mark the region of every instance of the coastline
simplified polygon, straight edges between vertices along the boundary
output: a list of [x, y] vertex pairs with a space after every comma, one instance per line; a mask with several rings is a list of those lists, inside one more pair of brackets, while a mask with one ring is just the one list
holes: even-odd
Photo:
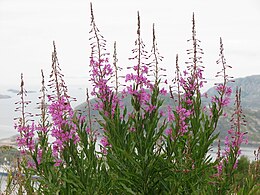
[[14, 135], [10, 137], [0, 139], [0, 146], [11, 146], [16, 148], [17, 146], [16, 140], [19, 135], [17, 134], [15, 135]]

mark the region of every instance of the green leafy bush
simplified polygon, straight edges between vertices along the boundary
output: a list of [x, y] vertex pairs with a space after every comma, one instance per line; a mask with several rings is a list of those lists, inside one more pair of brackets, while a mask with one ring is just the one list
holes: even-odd
[[[225, 141], [225, 148], [221, 151], [219, 146], [217, 158], [213, 159], [208, 153], [212, 147], [213, 142], [217, 140], [219, 135], [214, 133], [220, 117], [225, 116], [223, 108], [228, 105], [232, 91], [227, 85], [232, 79], [227, 73], [230, 67], [226, 63], [222, 39], [220, 39], [220, 53], [217, 63], [221, 66], [217, 76], [223, 78], [223, 82], [216, 85], [217, 94], [212, 97], [208, 106], [204, 107], [201, 102], [202, 96], [201, 88], [206, 81], [203, 77], [202, 50], [196, 35], [194, 14], [192, 21], [192, 37], [189, 41], [193, 47], [187, 50], [190, 57], [185, 70], [180, 70], [177, 54], [175, 78], [171, 84], [163, 77], [165, 70], [159, 66], [163, 58], [159, 53], [153, 25], [153, 42], [151, 52], [147, 52], [141, 36], [140, 17], [138, 12], [137, 38], [131, 59], [135, 65], [128, 67], [128, 72], [121, 81], [120, 68], [117, 63], [116, 43], [112, 63], [106, 50], [106, 41], [97, 27], [91, 4], [91, 35], [90, 80], [93, 86], [91, 93], [96, 99], [95, 103], [91, 105], [87, 94], [87, 117], [73, 110], [70, 103], [72, 99], [68, 94], [64, 79], [59, 65], [55, 43], [52, 58], [52, 70], [49, 84], [52, 94], [46, 94], [45, 80], [42, 72], [42, 94], [40, 104], [41, 111], [39, 122], [30, 122], [30, 113], [25, 112], [26, 106], [30, 102], [26, 100], [26, 92], [24, 85], [23, 75], [21, 75], [21, 101], [17, 103], [22, 115], [16, 123], [16, 127], [19, 133], [18, 144], [23, 156], [17, 170], [18, 186], [18, 193], [37, 194], [207, 194], [252, 193], [259, 190], [257, 183], [259, 179], [256, 173], [248, 173], [247, 185], [237, 180], [249, 165], [245, 159], [238, 160], [241, 153], [240, 145], [246, 141], [245, 134], [240, 128], [245, 123], [240, 102], [240, 90], [236, 89], [236, 102], [232, 119], [232, 124]], [[162, 86], [168, 86], [172, 101], [165, 103], [162, 97], [168, 93], [167, 88]], [[130, 96], [131, 110], [127, 109], [123, 102], [124, 98]], [[99, 113], [100, 117], [92, 118], [90, 114], [92, 108]], [[101, 130], [95, 128], [95, 123], [100, 124]]]

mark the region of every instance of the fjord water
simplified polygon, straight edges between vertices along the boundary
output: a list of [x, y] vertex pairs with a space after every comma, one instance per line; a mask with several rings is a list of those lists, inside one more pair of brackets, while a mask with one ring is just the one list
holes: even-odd
[[[0, 139], [9, 137], [17, 134], [17, 132], [14, 128], [14, 119], [15, 117], [19, 117], [19, 113], [18, 113], [13, 110], [18, 106], [14, 103], [20, 100], [20, 98], [15, 90], [19, 90], [19, 86], [18, 85], [16, 86], [0, 86], [0, 94], [4, 95], [8, 95], [12, 97], [11, 98], [5, 99], [0, 99]], [[39, 98], [40, 94], [39, 89], [41, 88], [38, 86], [26, 86], [26, 90], [30, 93], [27, 94], [26, 100], [29, 100], [33, 102], [28, 106], [28, 111], [34, 113], [39, 113], [39, 110], [37, 108], [37, 104], [35, 103], [39, 102]], [[78, 99], [77, 100], [76, 102], [72, 102], [72, 106], [75, 107], [80, 104], [86, 100], [86, 87], [83, 85], [74, 85], [68, 87], [69, 95]], [[254, 160], [254, 152], [257, 148], [257, 146], [253, 147], [243, 147], [242, 150], [242, 155], [248, 156], [249, 160]], [[213, 157], [214, 159], [217, 149], [215, 146], [210, 153]]]
[[[17, 132], [14, 128], [14, 118], [20, 116], [20, 112], [15, 112], [15, 108], [19, 105], [15, 104], [15, 103], [20, 100], [20, 98], [17, 94], [17, 93], [19, 89], [19, 85], [15, 86], [0, 86], [0, 94], [3, 95], [7, 95], [11, 97], [12, 98], [4, 99], [0, 99], [0, 139], [9, 137], [17, 134]], [[26, 100], [30, 100], [32, 103], [28, 106], [27, 110], [28, 112], [32, 112], [34, 114], [40, 112], [37, 108], [37, 102], [39, 102], [39, 98], [40, 94], [39, 89], [41, 88], [38, 86], [25, 86], [26, 90], [28, 91], [27, 95]], [[72, 102], [72, 106], [74, 107], [80, 104], [85, 101], [86, 97], [85, 95], [86, 87], [82, 85], [75, 85], [70, 87], [69, 88], [69, 94], [73, 97], [77, 98], [77, 101]]]

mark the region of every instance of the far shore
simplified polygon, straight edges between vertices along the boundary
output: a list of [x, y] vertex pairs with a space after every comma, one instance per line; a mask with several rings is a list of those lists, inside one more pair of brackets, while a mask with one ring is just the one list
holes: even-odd
[[18, 134], [7, 138], [0, 139], [0, 146], [8, 146], [17, 147], [16, 138], [17, 140]]

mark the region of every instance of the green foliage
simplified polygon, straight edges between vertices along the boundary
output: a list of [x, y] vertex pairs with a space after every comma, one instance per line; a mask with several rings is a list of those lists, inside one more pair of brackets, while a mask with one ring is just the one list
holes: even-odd
[[16, 149], [14, 147], [8, 146], [0, 146], [0, 164], [2, 164], [6, 163], [7, 160], [10, 164], [16, 164], [17, 159], [20, 155], [20, 152]]
[[[237, 142], [226, 143], [225, 155], [220, 155], [214, 160], [208, 154], [214, 142], [220, 136], [215, 131], [224, 108], [229, 100], [230, 93], [227, 84], [229, 78], [226, 74], [227, 65], [225, 63], [222, 40], [220, 38], [220, 60], [222, 64], [222, 71], [217, 74], [223, 77], [223, 83], [217, 86], [217, 95], [213, 96], [212, 101], [206, 110], [202, 102], [202, 97], [200, 89], [205, 81], [202, 76], [203, 68], [199, 54], [203, 53], [199, 46], [196, 36], [194, 14], [191, 40], [193, 48], [189, 50], [192, 55], [190, 64], [187, 68], [187, 76], [181, 77], [176, 56], [176, 73], [177, 101], [171, 101], [166, 104], [161, 96], [164, 92], [160, 87], [161, 81], [158, 63], [159, 55], [153, 27], [153, 34], [152, 63], [147, 64], [142, 61], [146, 56], [140, 32], [140, 18], [138, 12], [138, 25], [136, 47], [133, 51], [137, 65], [132, 68], [136, 73], [124, 76], [132, 83], [123, 91], [130, 94], [131, 109], [123, 105], [116, 85], [116, 91], [112, 90], [109, 81], [116, 75], [115, 81], [118, 85], [116, 58], [114, 53], [114, 73], [106, 57], [104, 39], [96, 26], [91, 4], [91, 23], [94, 42], [92, 44], [91, 67], [90, 76], [95, 89], [91, 92], [97, 97], [95, 105], [99, 115], [96, 119], [104, 133], [100, 136], [92, 123], [90, 102], [87, 96], [87, 118], [72, 110], [63, 77], [60, 71], [55, 44], [54, 48], [51, 78], [51, 86], [55, 95], [49, 96], [50, 105], [46, 108], [45, 95], [44, 76], [42, 75], [41, 119], [36, 126], [29, 123], [28, 114], [24, 110], [28, 101], [24, 100], [26, 94], [23, 87], [24, 83], [21, 76], [21, 99], [19, 103], [22, 109], [22, 122], [18, 124], [18, 131], [20, 132], [19, 145], [24, 154], [15, 172], [15, 176], [8, 181], [7, 194], [12, 187], [10, 181], [17, 181], [16, 191], [20, 194], [24, 193], [31, 194], [148, 194], [227, 194], [235, 193], [242, 194], [259, 193], [259, 160], [251, 164], [246, 158], [240, 158], [237, 170], [236, 165], [239, 155], [240, 144], [243, 140], [243, 135], [240, 130], [242, 112], [239, 98], [236, 99], [236, 108], [234, 112], [238, 119], [234, 126], [236, 134], [232, 138]], [[154, 82], [147, 79], [148, 69], [154, 66]], [[163, 111], [166, 106], [166, 118], [163, 118]], [[242, 135], [238, 141], [237, 135]], [[56, 140], [50, 141], [51, 136]], [[172, 90], [170, 95], [174, 97]], [[38, 137], [36, 141], [33, 136]], [[100, 150], [95, 149], [99, 146]]]

